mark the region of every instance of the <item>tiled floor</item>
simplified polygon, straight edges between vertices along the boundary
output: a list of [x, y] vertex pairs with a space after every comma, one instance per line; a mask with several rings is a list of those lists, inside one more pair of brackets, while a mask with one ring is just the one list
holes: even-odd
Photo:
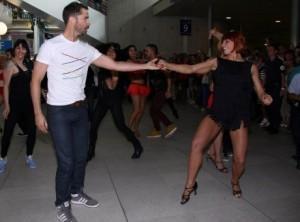
[[[278, 135], [272, 137], [254, 125], [251, 130], [246, 172], [241, 181], [241, 185], [243, 189], [243, 198], [239, 200], [232, 197], [230, 186], [230, 174], [225, 175], [218, 172], [210, 162], [205, 161], [198, 177], [199, 189], [198, 195], [192, 197], [189, 203], [183, 206], [179, 204], [180, 196], [185, 182], [187, 156], [192, 137], [201, 115], [200, 110], [188, 105], [179, 105], [180, 119], [176, 122], [179, 127], [178, 132], [172, 137], [168, 139], [146, 139], [145, 135], [150, 129], [151, 124], [147, 112], [143, 120], [141, 131], [143, 135], [141, 139], [145, 152], [140, 160], [131, 160], [132, 147], [116, 129], [108, 113], [99, 130], [99, 137], [96, 153], [96, 158], [87, 166], [86, 185], [85, 191], [101, 202], [100, 208], [90, 209], [82, 207], [73, 207], [73, 213], [80, 222], [248, 222], [300, 222], [300, 171], [295, 169], [295, 164], [290, 157], [295, 152], [290, 135], [284, 130]], [[33, 170], [26, 169], [24, 159], [24, 137], [14, 136], [8, 157], [9, 163], [7, 171], [0, 176], [0, 222], [56, 222], [56, 213], [54, 205], [54, 181], [56, 166], [55, 159], [49, 135], [38, 135], [35, 156], [38, 163], [38, 168]], [[126, 114], [131, 108], [126, 105]], [[229, 168], [232, 162], [228, 162]]]

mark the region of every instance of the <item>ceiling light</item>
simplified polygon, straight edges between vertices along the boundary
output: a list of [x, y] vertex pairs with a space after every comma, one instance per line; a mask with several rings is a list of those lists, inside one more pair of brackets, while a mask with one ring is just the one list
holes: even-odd
[[7, 30], [7, 25], [5, 23], [1, 22], [0, 23], [0, 35], [2, 35], [6, 34]]
[[281, 20], [275, 20], [275, 23], [281, 23]]
[[226, 18], [226, 20], [231, 20], [233, 18], [229, 16], [228, 16], [224, 18]]

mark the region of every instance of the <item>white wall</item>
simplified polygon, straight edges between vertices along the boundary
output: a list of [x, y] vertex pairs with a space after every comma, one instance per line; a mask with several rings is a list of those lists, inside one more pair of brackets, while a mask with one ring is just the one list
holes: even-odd
[[[61, 21], [63, 21], [62, 16], [62, 12], [64, 7], [68, 4], [74, 1], [75, 0], [22, 0], [24, 1], [18, 0], [10, 0], [8, 1], [15, 5], [20, 5], [23, 3], [22, 2], [40, 10], [57, 19]], [[99, 41], [105, 42], [107, 37], [106, 34], [106, 16], [90, 7], [89, 8], [89, 13], [91, 25], [89, 29], [87, 34]]]
[[[161, 56], [169, 56], [176, 52], [183, 52], [184, 47], [183, 38], [180, 34], [180, 28], [179, 24], [181, 17], [171, 17], [153, 16], [152, 7], [153, 3], [158, 2], [155, 0], [110, 0], [108, 3], [108, 14], [107, 18], [108, 26], [108, 41], [112, 41], [119, 42], [123, 48], [130, 44], [135, 44], [139, 49], [143, 49], [147, 43], [153, 43], [158, 45]], [[207, 34], [207, 19], [192, 18], [192, 35], [187, 37], [188, 38], [187, 45], [188, 45], [187, 49], [189, 53], [193, 53], [199, 50], [206, 52], [208, 47]]]

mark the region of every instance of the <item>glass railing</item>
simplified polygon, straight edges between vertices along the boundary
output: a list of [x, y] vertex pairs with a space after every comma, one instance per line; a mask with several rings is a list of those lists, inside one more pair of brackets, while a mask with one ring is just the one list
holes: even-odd
[[98, 11], [99, 11], [105, 15], [107, 15], [107, 4], [108, 0], [81, 0], [79, 1], [83, 3], [83, 4], [88, 6]]

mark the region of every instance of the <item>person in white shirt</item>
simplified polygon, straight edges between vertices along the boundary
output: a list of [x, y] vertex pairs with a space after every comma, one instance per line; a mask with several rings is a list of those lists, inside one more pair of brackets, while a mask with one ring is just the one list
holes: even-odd
[[296, 168], [300, 171], [300, 64], [292, 69], [288, 76], [288, 97], [291, 109], [291, 117], [290, 121], [291, 129], [293, 137], [296, 147], [296, 153], [295, 157], [297, 162]]
[[[45, 133], [49, 131], [52, 138], [57, 159], [56, 186], [56, 199], [55, 204], [57, 208], [57, 217], [59, 221], [67, 222], [76, 221], [75, 217], [72, 214], [70, 204], [80, 204], [90, 207], [96, 207], [100, 204], [95, 200], [84, 193], [83, 190], [88, 147], [88, 137], [89, 133], [87, 108], [84, 102], [85, 97], [84, 90], [88, 67], [91, 64], [108, 69], [112, 69], [121, 72], [145, 69], [158, 69], [155, 59], [145, 64], [138, 64], [122, 62], [116, 62], [99, 52], [93, 47], [86, 43], [79, 40], [80, 36], [86, 33], [90, 25], [89, 21], [88, 8], [82, 4], [76, 2], [72, 2], [63, 9], [63, 19], [65, 23], [65, 28], [63, 33], [52, 39], [45, 42], [41, 47], [35, 62], [31, 85], [31, 91], [34, 108], [35, 120], [37, 126], [39, 130]], [[41, 93], [40, 84], [47, 71], [48, 81], [47, 108], [47, 121], [43, 114], [40, 103], [40, 97]]]

